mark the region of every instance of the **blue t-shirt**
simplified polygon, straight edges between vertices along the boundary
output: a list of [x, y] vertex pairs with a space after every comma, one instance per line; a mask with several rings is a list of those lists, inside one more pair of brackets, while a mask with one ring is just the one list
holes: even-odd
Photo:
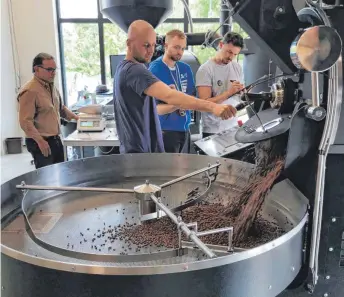
[[159, 81], [147, 68], [144, 64], [137, 63], [127, 60], [123, 60], [117, 67], [114, 80], [114, 106], [116, 126], [120, 144], [120, 153], [153, 153], [164, 152], [162, 133], [156, 109], [156, 104], [154, 99], [144, 93], [144, 90], [153, 84]]
[[[181, 91], [189, 95], [195, 95], [196, 92], [193, 74], [191, 68], [188, 64], [181, 62], [177, 62], [175, 68], [171, 70], [163, 61], [161, 56], [150, 64], [149, 69], [153, 74], [163, 82], [168, 85], [175, 85], [177, 90]], [[159, 115], [162, 130], [173, 131], [178, 131], [182, 132], [188, 130], [191, 120], [191, 112], [187, 110], [185, 116], [181, 116], [178, 109], [172, 113], [164, 115]], [[157, 100], [157, 104], [166, 104], [158, 100]]]

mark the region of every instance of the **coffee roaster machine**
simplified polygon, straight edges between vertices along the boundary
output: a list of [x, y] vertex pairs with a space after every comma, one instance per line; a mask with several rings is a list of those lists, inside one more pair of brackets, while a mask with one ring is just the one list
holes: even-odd
[[[232, 245], [233, 228], [229, 226], [220, 230], [197, 230], [197, 222], [184, 223], [182, 210], [203, 199], [211, 202], [228, 201], [249, 182], [255, 165], [231, 159], [197, 155], [113, 155], [74, 161], [42, 168], [11, 180], [1, 186], [1, 282], [1, 295], [7, 297], [125, 296], [160, 297], [189, 296], [271, 297], [344, 296], [344, 178], [342, 173], [344, 162], [344, 137], [340, 130], [344, 127], [343, 104], [343, 73], [341, 41], [344, 37], [343, 9], [341, 1], [319, 5], [310, 1], [296, 11], [289, 0], [226, 1], [234, 11], [234, 17], [257, 44], [269, 54], [279, 68], [275, 76], [265, 75], [262, 80], [273, 80], [273, 87], [270, 92], [258, 94], [246, 93], [242, 99], [242, 105], [249, 105], [254, 100], [266, 101], [270, 108], [254, 112], [252, 118], [234, 134], [237, 141], [245, 145], [262, 143], [285, 149], [286, 159], [284, 177], [278, 181], [269, 194], [262, 209], [262, 216], [271, 219], [286, 231], [281, 237], [250, 249], [243, 249]], [[114, 226], [141, 223], [142, 219], [155, 218], [168, 215], [177, 226], [180, 244], [176, 250], [157, 246], [139, 247], [112, 236]], [[126, 1], [105, 0], [99, 2], [103, 14], [126, 29], [133, 19], [147, 19], [155, 26], [162, 22], [172, 8], [172, 1]], [[228, 232], [228, 246], [205, 245], [201, 237], [216, 232]], [[181, 233], [186, 233], [188, 241], [181, 241]]]
[[[344, 140], [342, 131], [344, 123], [343, 110], [343, 82], [342, 43], [344, 28], [341, 19], [344, 15], [344, 1], [297, 1], [298, 10], [291, 1], [263, 1], [246, 1], [246, 8], [233, 17], [250, 36], [271, 58], [277, 65], [276, 73], [272, 76], [274, 81], [269, 92], [242, 94], [242, 101], [250, 103], [249, 112], [254, 115], [240, 128], [235, 128], [198, 141], [197, 146], [208, 155], [220, 155], [229, 158], [251, 145], [264, 143], [268, 146], [280, 142], [284, 142], [287, 136], [285, 174], [309, 200], [309, 212], [311, 216], [308, 224], [304, 249], [304, 265], [294, 283], [279, 296], [305, 296], [310, 293], [316, 296], [342, 296], [344, 288], [344, 193], [342, 184], [344, 179], [336, 173], [344, 164], [343, 148]], [[249, 89], [263, 81], [270, 80], [271, 74], [264, 76], [254, 84]], [[230, 1], [233, 8], [237, 1]], [[260, 106], [260, 110], [255, 109], [253, 105]]]

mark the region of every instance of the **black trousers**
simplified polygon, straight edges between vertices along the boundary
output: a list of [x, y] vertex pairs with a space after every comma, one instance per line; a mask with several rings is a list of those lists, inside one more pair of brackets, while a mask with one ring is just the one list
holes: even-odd
[[165, 150], [166, 153], [180, 153], [189, 154], [191, 149], [191, 145], [190, 132], [188, 131], [184, 132], [174, 131], [169, 131], [165, 130], [164, 132], [163, 130], [163, 138]]
[[64, 151], [62, 142], [59, 136], [51, 136], [53, 137], [49, 137], [45, 138], [49, 145], [51, 150], [51, 154], [47, 157], [44, 156], [40, 150], [38, 145], [34, 139], [28, 138], [25, 139], [27, 149], [31, 154], [34, 160], [34, 162], [36, 169], [50, 165], [58, 163], [64, 162]]

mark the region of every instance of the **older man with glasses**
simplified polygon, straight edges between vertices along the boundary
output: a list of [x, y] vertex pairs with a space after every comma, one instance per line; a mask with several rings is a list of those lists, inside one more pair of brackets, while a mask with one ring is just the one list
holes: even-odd
[[54, 84], [56, 69], [56, 63], [54, 57], [45, 53], [40, 53], [34, 58], [33, 63], [32, 70], [34, 74], [33, 78], [24, 85], [20, 90], [17, 98], [19, 103], [19, 119], [20, 125], [26, 136], [26, 144], [28, 151], [32, 154], [36, 168], [39, 168], [57, 163], [64, 162], [64, 154], [63, 145], [59, 136], [61, 132], [60, 127], [60, 117], [64, 118], [67, 120], [78, 119], [78, 116], [69, 110], [63, 103], [59, 92]]

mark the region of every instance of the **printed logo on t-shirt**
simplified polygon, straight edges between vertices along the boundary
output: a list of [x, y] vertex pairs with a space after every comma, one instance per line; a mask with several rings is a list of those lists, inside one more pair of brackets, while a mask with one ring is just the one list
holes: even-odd
[[185, 75], [181, 74], [181, 79], [184, 80], [182, 79], [187, 79], [187, 73], [183, 74]]
[[188, 85], [187, 80], [182, 80], [181, 82], [182, 92], [185, 93], [187, 92], [187, 87]]
[[218, 86], [222, 86], [223, 84], [224, 83], [220, 80], [218, 80], [217, 83]]
[[187, 73], [183, 74], [185, 75], [181, 74], [181, 84], [182, 92], [185, 93], [187, 92], [188, 81], [187, 78]]

